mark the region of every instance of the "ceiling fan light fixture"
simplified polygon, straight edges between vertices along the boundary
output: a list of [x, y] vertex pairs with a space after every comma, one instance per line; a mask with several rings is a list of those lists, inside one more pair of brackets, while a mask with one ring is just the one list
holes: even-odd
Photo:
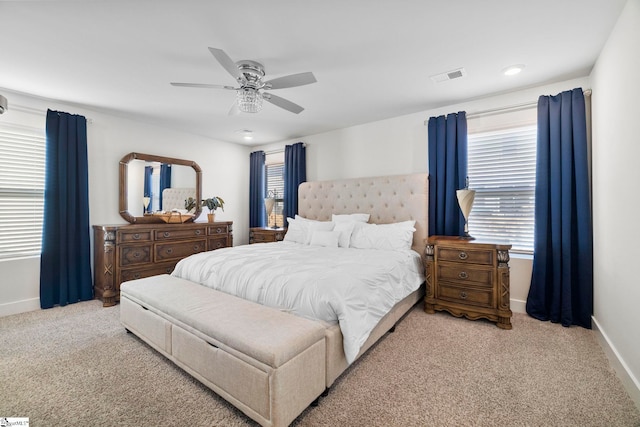
[[502, 70], [503, 74], [506, 76], [512, 76], [518, 74], [525, 68], [525, 64], [515, 64], [517, 65], [512, 65]]
[[238, 108], [241, 112], [248, 113], [255, 113], [259, 112], [262, 108], [263, 104], [263, 98], [257, 89], [249, 88], [241, 88], [236, 91]]

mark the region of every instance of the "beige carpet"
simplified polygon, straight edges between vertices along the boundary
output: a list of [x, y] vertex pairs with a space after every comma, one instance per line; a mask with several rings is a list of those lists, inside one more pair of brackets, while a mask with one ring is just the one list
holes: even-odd
[[[513, 331], [502, 331], [489, 322], [459, 319], [443, 313], [427, 315], [417, 306], [398, 326], [395, 333], [388, 334], [337, 381], [319, 406], [309, 408], [294, 422], [294, 426], [640, 426], [640, 414], [616, 377], [591, 331], [540, 322], [521, 314], [513, 315]], [[64, 307], [0, 318], [0, 417], [29, 417], [31, 426], [236, 426], [255, 425], [252, 421], [123, 329], [118, 320], [119, 307], [103, 308], [97, 300]]]

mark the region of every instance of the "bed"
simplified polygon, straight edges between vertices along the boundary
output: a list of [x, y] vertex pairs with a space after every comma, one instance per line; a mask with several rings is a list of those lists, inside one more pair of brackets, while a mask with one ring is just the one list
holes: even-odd
[[181, 261], [172, 274], [123, 283], [121, 287], [121, 320], [125, 327], [262, 425], [269, 426], [288, 425], [311, 403], [327, 390], [347, 367], [354, 362], [397, 323], [401, 318], [424, 294], [423, 256], [427, 234], [428, 184], [426, 173], [394, 176], [302, 183], [299, 188], [299, 216], [292, 221], [284, 242], [254, 244], [194, 255]]

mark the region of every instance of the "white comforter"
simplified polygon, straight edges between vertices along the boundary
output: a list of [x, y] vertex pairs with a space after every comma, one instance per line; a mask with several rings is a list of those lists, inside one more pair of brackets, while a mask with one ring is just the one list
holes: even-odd
[[420, 257], [415, 251], [389, 251], [346, 248], [330, 248], [283, 242], [239, 246], [196, 254], [184, 259], [178, 263], [172, 275], [186, 279], [254, 302], [288, 311], [299, 316], [340, 325], [347, 362], [352, 363], [372, 330], [383, 316], [398, 302], [417, 289], [424, 280]]

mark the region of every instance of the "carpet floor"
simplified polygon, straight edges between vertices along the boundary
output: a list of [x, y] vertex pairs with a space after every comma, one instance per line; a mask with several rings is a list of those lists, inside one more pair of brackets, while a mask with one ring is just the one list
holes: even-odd
[[[444, 313], [427, 315], [419, 304], [398, 324], [395, 332], [388, 334], [339, 378], [317, 407], [309, 407], [293, 422], [297, 426], [640, 426], [640, 414], [609, 364], [592, 331], [538, 321], [522, 314], [514, 314], [512, 331], [499, 330], [493, 323], [459, 319]], [[103, 308], [98, 300], [0, 318], [0, 417], [28, 417], [32, 426], [149, 426], [172, 425], [205, 426], [254, 426], [254, 422], [134, 336], [126, 333], [119, 321], [119, 307]]]

